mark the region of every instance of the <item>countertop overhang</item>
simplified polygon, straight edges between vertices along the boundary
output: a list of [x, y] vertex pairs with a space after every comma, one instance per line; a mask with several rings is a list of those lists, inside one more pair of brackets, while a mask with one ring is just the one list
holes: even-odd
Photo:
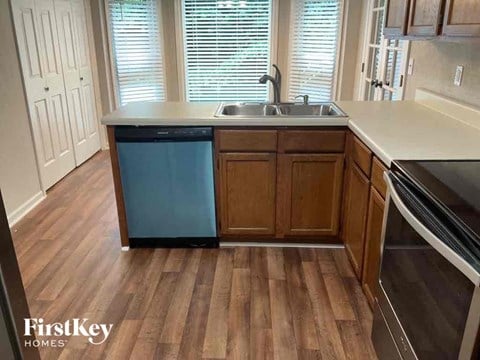
[[160, 102], [141, 102], [128, 104], [102, 118], [102, 124], [109, 126], [224, 126], [238, 127], [242, 126], [283, 127], [327, 127], [334, 126], [349, 127], [388, 167], [395, 160], [437, 160], [480, 159], [480, 110], [452, 102], [429, 92], [421, 91], [418, 101], [375, 102], [353, 101], [342, 101], [334, 102], [349, 116], [345, 118], [291, 118], [279, 117], [239, 118], [215, 117], [214, 114], [219, 104], [215, 103]]

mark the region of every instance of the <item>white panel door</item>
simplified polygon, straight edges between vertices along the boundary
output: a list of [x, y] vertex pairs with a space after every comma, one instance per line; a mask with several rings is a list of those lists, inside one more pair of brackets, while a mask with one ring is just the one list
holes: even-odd
[[77, 38], [78, 53], [81, 86], [84, 102], [85, 123], [88, 148], [87, 152], [88, 158], [100, 149], [100, 139], [97, 114], [95, 104], [95, 98], [90, 60], [90, 53], [88, 39], [88, 33], [84, 0], [71, 0], [75, 27]]
[[100, 143], [97, 119], [94, 103], [94, 97], [92, 85], [92, 78], [89, 61], [89, 55], [86, 28], [84, 5], [83, 1], [55, 0], [55, 7], [64, 77], [70, 116], [76, 164], [79, 165], [92, 156], [100, 147]]
[[42, 184], [45, 191], [75, 167], [75, 163], [67, 107], [56, 27], [53, 0], [13, 0], [12, 6], [22, 68], [26, 90], [36, 152]]

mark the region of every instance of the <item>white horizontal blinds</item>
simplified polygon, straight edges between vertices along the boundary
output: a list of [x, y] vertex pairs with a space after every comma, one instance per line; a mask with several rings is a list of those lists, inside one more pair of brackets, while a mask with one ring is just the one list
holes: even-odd
[[337, 52], [338, 43], [340, 38], [341, 12], [341, 0], [294, 0], [293, 15], [289, 68], [289, 88], [288, 95], [291, 100], [297, 95], [308, 94], [312, 101], [327, 101], [332, 100], [335, 79]]
[[183, 25], [186, 97], [188, 101], [264, 101], [268, 99], [268, 87], [258, 82], [259, 78], [270, 70], [271, 14], [272, 9], [270, 0], [183, 0]]
[[116, 83], [121, 105], [136, 101], [165, 101], [165, 93], [162, 49], [161, 44], [161, 35], [157, 5], [157, 0], [107, 0], [108, 2], [113, 58], [116, 75]]

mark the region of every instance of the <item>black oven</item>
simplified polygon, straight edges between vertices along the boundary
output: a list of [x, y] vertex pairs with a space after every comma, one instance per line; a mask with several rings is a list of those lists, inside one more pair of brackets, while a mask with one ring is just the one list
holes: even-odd
[[381, 265], [380, 284], [374, 316], [372, 337], [379, 359], [478, 359], [480, 311], [480, 243], [478, 235], [469, 225], [470, 221], [477, 221], [478, 209], [470, 204], [449, 188], [449, 183], [432, 170], [439, 166], [433, 162], [395, 165], [391, 171], [385, 174], [388, 190], [383, 232], [383, 253]]

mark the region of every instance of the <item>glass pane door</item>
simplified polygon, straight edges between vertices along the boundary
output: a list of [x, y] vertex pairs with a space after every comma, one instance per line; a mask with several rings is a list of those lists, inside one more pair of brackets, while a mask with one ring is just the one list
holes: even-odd
[[403, 93], [407, 59], [408, 55], [409, 41], [393, 40], [385, 39], [383, 35], [385, 8], [385, 0], [370, 0], [367, 23], [365, 48], [364, 51], [364, 60], [362, 66], [362, 77], [360, 94], [361, 100], [399, 100], [403, 99]]

